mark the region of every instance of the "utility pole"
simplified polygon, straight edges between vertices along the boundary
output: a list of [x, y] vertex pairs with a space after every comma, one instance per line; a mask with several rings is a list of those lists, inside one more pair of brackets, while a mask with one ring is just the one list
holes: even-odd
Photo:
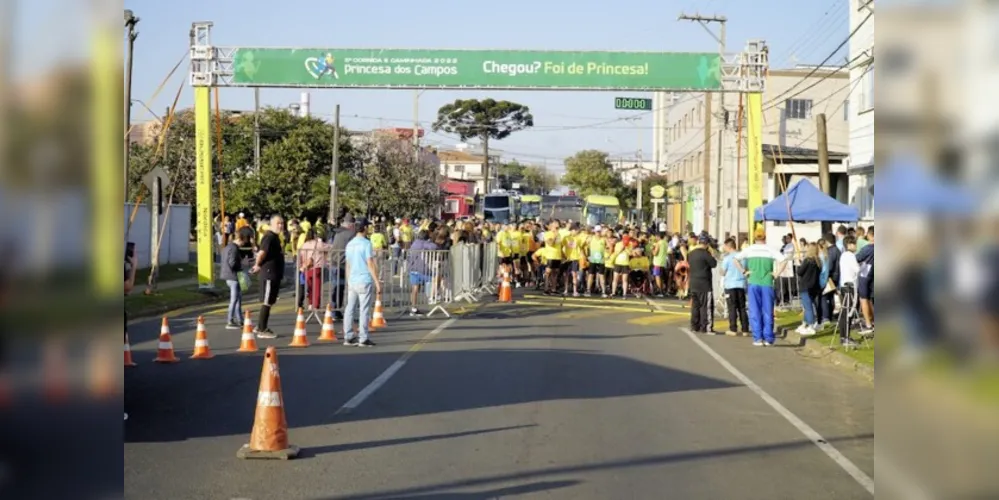
[[334, 132], [334, 140], [332, 156], [330, 187], [330, 202], [328, 222], [334, 228], [336, 227], [337, 201], [338, 188], [336, 179], [338, 175], [339, 165], [340, 120], [340, 104], [335, 105]]
[[128, 30], [128, 43], [126, 65], [125, 84], [124, 107], [124, 131], [129, 132], [126, 136], [124, 141], [123, 162], [124, 201], [128, 202], [128, 181], [130, 162], [130, 131], [131, 125], [130, 120], [132, 76], [133, 66], [133, 55], [134, 43], [138, 35], [138, 33], [135, 28], [140, 19], [134, 15], [133, 11], [126, 9], [124, 12], [124, 25]]
[[[727, 18], [723, 16], [703, 16], [699, 14], [691, 15], [681, 13], [678, 17], [678, 21], [692, 21], [697, 22], [719, 43], [719, 57], [724, 60], [726, 48], [726, 32]], [[719, 139], [716, 184], [715, 238], [720, 237], [722, 175], [723, 165], [723, 156], [722, 149], [725, 143], [724, 138], [728, 125], [725, 121], [726, 112], [725, 103], [725, 94], [720, 92], [719, 101], [719, 115], [722, 120], [722, 126], [719, 131]], [[709, 214], [710, 192], [710, 159], [711, 99], [711, 93], [705, 93], [706, 118], [705, 127], [705, 167], [704, 194], [704, 229], [707, 230], [710, 220]], [[720, 25], [720, 29], [717, 35], [708, 27], [708, 23], [716, 23]], [[734, 210], [738, 211], [738, 205], [736, 201]]]
[[419, 120], [419, 98], [421, 93], [420, 90], [414, 90], [413, 99], [413, 134], [414, 156], [414, 162], [419, 162], [420, 156]]
[[261, 167], [261, 160], [260, 149], [261, 145], [260, 138], [260, 124], [259, 120], [260, 106], [260, 89], [255, 87], [254, 92], [254, 165], [256, 173], [259, 174]]
[[827, 132], [827, 125], [826, 116], [823, 112], [816, 116], [817, 145], [818, 153], [818, 164], [820, 188], [825, 195], [831, 196]]

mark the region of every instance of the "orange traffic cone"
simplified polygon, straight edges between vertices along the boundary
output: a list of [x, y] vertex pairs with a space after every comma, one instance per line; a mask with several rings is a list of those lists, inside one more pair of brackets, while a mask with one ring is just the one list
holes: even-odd
[[369, 324], [369, 328], [374, 329], [387, 327], [387, 323], [384, 317], [383, 305], [381, 299], [381, 295], [377, 295], [371, 321]]
[[317, 340], [320, 342], [337, 342], [338, 340], [335, 333], [333, 313], [331, 305], [328, 304], [325, 315], [320, 336]]
[[177, 363], [179, 360], [175, 355], [170, 333], [167, 316], [164, 316], [162, 322], [158, 346], [158, 352], [157, 357], [154, 361], [158, 363]]
[[509, 274], [504, 273], [504, 277], [500, 288], [498, 301], [501, 302], [509, 303], [513, 301], [512, 294], [512, 289], [510, 281]]
[[293, 337], [289, 347], [309, 347], [309, 343], [306, 330], [306, 323], [303, 309], [299, 307], [296, 321], [296, 325]]
[[244, 459], [251, 458], [288, 459], [295, 458], [299, 453], [299, 448], [289, 444], [287, 423], [283, 404], [276, 347], [267, 347], [263, 364], [259, 388], [254, 422], [249, 443], [242, 446], [237, 453], [237, 457]]
[[199, 316], [197, 320], [197, 327], [194, 352], [190, 359], [210, 359], [214, 357], [209, 344], [203, 316]]
[[257, 345], [255, 336], [253, 332], [254, 328], [252, 323], [251, 312], [246, 311], [244, 319], [244, 327], [241, 338], [241, 343], [237, 352], [255, 352], [259, 350]]
[[133, 360], [130, 347], [130, 343], [126, 331], [124, 342], [124, 367], [133, 367], [137, 365]]

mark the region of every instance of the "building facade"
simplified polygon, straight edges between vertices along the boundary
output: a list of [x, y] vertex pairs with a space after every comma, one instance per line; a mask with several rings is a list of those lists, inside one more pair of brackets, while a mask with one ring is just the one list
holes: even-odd
[[[725, 109], [720, 108], [718, 96], [712, 96], [709, 112], [704, 93], [688, 93], [656, 98], [665, 106], [665, 115], [656, 123], [662, 130], [653, 136], [662, 143], [655, 146], [672, 188], [666, 222], [680, 230], [698, 232], [705, 230], [719, 236], [744, 235], [748, 232], [747, 185], [746, 116], [742, 114], [742, 127], [738, 123], [740, 100], [735, 96], [727, 96]], [[802, 177], [818, 177], [816, 117], [825, 113], [830, 166], [831, 195], [847, 203], [848, 193], [844, 158], [849, 150], [848, 105], [848, 71], [839, 69], [801, 66], [793, 69], [771, 71], [763, 98], [764, 115], [762, 141], [764, 145], [765, 201], [771, 200]]]
[[866, 19], [869, 14], [873, 15], [874, 5], [873, 0], [852, 0], [847, 3], [849, 11], [850, 32], [856, 32], [850, 41], [849, 50], [851, 88], [848, 107], [849, 119], [849, 157], [848, 168], [849, 178], [850, 204], [857, 208], [862, 223], [874, 221], [874, 175], [875, 153], [874, 122], [874, 18]]
[[483, 174], [483, 169], [485, 162], [484, 156], [462, 151], [438, 151], [438, 155], [440, 162], [440, 174], [445, 179], [475, 182], [475, 194], [487, 194], [498, 185], [499, 158], [491, 156], [490, 161], [489, 183], [487, 184]]

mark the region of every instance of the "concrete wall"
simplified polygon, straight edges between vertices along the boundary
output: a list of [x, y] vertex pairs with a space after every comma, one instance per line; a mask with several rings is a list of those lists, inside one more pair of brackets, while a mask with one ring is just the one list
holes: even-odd
[[[168, 218], [165, 214], [160, 216], [160, 225], [163, 241], [160, 245], [159, 258], [159, 264], [187, 264], [190, 259], [191, 205], [173, 205], [170, 209]], [[144, 204], [139, 206], [137, 213], [128, 235], [128, 240], [135, 243], [139, 268], [147, 268], [152, 265], [151, 254], [151, 238], [150, 227], [151, 217], [148, 205]], [[128, 221], [134, 208], [133, 204], [125, 204], [124, 227], [128, 228]], [[163, 224], [169, 224], [164, 232]]]

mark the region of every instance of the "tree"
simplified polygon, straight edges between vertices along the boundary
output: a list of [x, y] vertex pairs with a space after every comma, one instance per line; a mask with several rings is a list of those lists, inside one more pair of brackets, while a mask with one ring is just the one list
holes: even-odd
[[489, 139], [502, 140], [515, 132], [534, 126], [533, 118], [528, 107], [514, 102], [487, 99], [480, 101], [476, 99], [458, 100], [453, 103], [443, 106], [439, 109], [437, 119], [431, 128], [436, 132], [441, 131], [458, 135], [463, 142], [473, 137], [482, 140], [485, 158], [483, 168], [486, 191], [489, 192]]
[[596, 150], [584, 150], [565, 160], [566, 173], [561, 181], [575, 190], [579, 196], [584, 197], [596, 194], [618, 196], [625, 194], [626, 187], [618, 173], [614, 172], [611, 164], [608, 160], [608, 153]]
[[546, 194], [558, 184], [558, 177], [542, 168], [535, 166], [528, 166], [524, 168], [522, 183], [526, 186], [525, 191], [537, 194]]
[[513, 189], [512, 184], [517, 183], [522, 183], [524, 178], [525, 171], [527, 167], [514, 160], [513, 161], [504, 163], [499, 166], [499, 175], [500, 187], [503, 189]]

